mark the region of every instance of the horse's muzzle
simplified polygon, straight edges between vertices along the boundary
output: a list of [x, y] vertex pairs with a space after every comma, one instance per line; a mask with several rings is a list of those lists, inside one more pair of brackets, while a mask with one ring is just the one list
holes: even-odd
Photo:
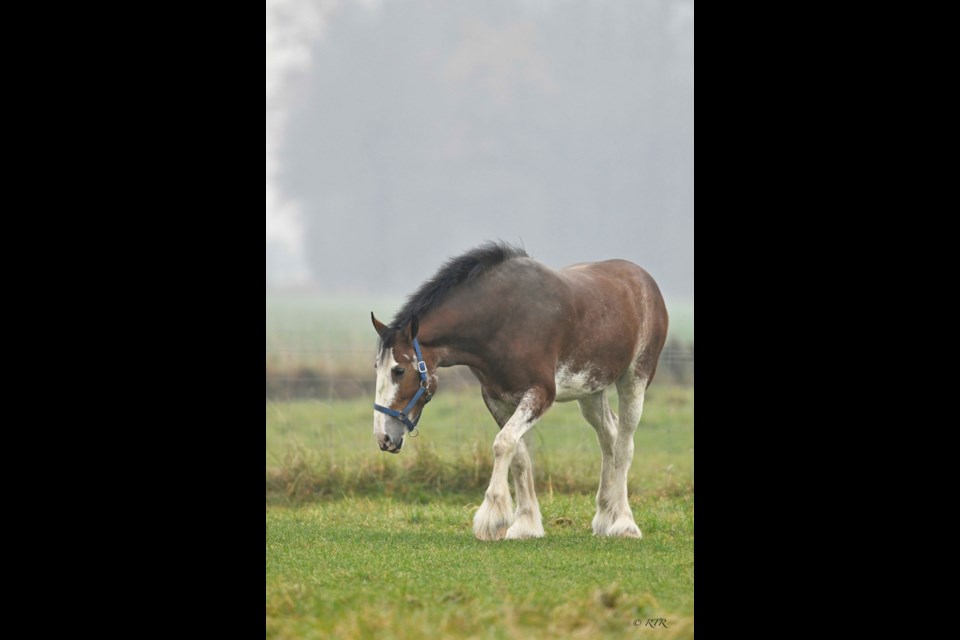
[[402, 436], [398, 442], [392, 440], [389, 435], [384, 434], [378, 438], [378, 443], [381, 451], [393, 453], [399, 453], [403, 445], [403, 440]]

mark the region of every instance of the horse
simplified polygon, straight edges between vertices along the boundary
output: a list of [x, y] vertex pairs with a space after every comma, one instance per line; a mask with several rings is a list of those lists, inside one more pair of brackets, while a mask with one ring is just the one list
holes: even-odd
[[[575, 264], [556, 271], [530, 258], [525, 250], [502, 242], [488, 242], [449, 260], [408, 298], [388, 326], [370, 314], [378, 336], [373, 432], [381, 451], [398, 454], [407, 430], [414, 436], [425, 406], [438, 389], [438, 368], [465, 364], [480, 382], [482, 399], [500, 429], [493, 443], [494, 464], [489, 485], [473, 521], [473, 534], [482, 541], [544, 537], [544, 532], [525, 435], [555, 402], [577, 401], [583, 418], [595, 429], [602, 454], [602, 468], [592, 527], [594, 536], [642, 538], [627, 498], [627, 476], [634, 452], [633, 436], [641, 417], [645, 392], [654, 376], [668, 330], [668, 313], [655, 279], [639, 266], [621, 259]], [[609, 405], [606, 391], [615, 385], [619, 396], [618, 416]], [[514, 481], [517, 505], [514, 513], [507, 477], [509, 468]]]

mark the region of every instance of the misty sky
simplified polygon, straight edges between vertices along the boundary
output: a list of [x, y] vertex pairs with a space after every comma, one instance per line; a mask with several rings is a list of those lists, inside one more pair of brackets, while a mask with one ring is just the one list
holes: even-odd
[[616, 257], [629, 259], [650, 270], [668, 297], [693, 299], [694, 167], [694, 4], [683, 0], [536, 1], [424, 0], [267, 0], [267, 286], [310, 284], [323, 292], [408, 294], [448, 257], [490, 238], [524, 244], [531, 256], [551, 266]]

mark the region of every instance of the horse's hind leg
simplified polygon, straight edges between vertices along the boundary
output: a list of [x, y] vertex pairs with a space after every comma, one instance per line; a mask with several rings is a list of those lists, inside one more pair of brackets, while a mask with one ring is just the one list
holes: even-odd
[[617, 386], [619, 397], [619, 419], [617, 427], [617, 435], [613, 450], [614, 479], [610, 496], [613, 518], [612, 522], [602, 535], [641, 538], [641, 533], [635, 522], [627, 497], [628, 472], [631, 465], [634, 451], [633, 437], [642, 415], [646, 385], [646, 378], [637, 376], [631, 371], [618, 381]]
[[611, 410], [604, 390], [578, 401], [581, 413], [596, 431], [602, 455], [602, 466], [600, 483], [596, 498], [597, 511], [592, 523], [594, 535], [606, 535], [620, 515], [615, 458], [618, 433], [618, 418]]

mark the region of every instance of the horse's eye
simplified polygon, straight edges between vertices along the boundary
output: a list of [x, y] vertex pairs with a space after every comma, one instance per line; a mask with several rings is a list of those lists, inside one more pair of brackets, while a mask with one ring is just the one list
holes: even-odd
[[398, 377], [402, 377], [405, 372], [405, 370], [403, 367], [397, 366], [392, 369], [393, 374]]

